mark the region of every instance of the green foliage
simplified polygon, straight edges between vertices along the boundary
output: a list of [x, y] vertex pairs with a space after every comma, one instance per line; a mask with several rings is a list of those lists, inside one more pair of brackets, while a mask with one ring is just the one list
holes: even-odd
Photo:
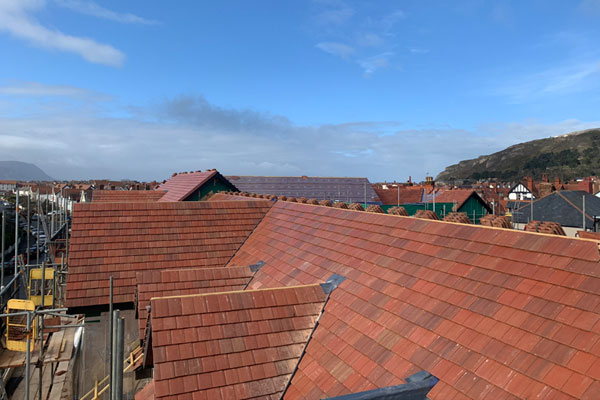
[[527, 161], [523, 166], [525, 171], [535, 172], [539, 170], [543, 171], [551, 167], [560, 166], [575, 167], [581, 164], [579, 160], [579, 152], [575, 149], [566, 149], [556, 153], [551, 152], [547, 153], [543, 153], [536, 156]]

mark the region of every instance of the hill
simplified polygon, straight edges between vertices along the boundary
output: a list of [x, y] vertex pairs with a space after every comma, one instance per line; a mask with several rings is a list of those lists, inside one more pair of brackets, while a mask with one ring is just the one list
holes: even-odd
[[448, 167], [436, 177], [436, 181], [449, 182], [460, 180], [473, 180], [494, 178], [506, 181], [517, 181], [526, 176], [533, 176], [535, 180], [540, 178], [542, 173], [546, 173], [550, 178], [559, 177], [564, 181], [578, 177], [600, 174], [600, 129], [592, 129], [570, 133], [559, 136], [527, 142], [511, 146], [503, 150], [490, 155], [481, 156], [475, 159], [462, 161]]
[[53, 181], [53, 178], [49, 176], [42, 170], [34, 164], [16, 161], [0, 161], [0, 180], [5, 180], [39, 181]]

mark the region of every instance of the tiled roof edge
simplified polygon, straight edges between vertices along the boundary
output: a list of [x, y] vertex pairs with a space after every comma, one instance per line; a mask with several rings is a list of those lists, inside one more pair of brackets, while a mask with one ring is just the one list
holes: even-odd
[[325, 283], [318, 284], [326, 295], [325, 301], [323, 303], [321, 310], [309, 335], [293, 370], [281, 394], [280, 398], [283, 399], [288, 389], [292, 382], [294, 377], [305, 354], [308, 346], [315, 332], [318, 327], [319, 323], [332, 292], [346, 279], [345, 277], [334, 273]]
[[182, 298], [199, 297], [219, 295], [227, 294], [240, 293], [247, 293], [263, 291], [283, 290], [295, 288], [314, 287], [320, 287], [320, 283], [315, 284], [299, 285], [270, 288], [266, 288], [247, 290], [241, 290], [218, 292], [197, 294], [181, 295], [168, 296], [158, 297], [151, 298], [150, 300], [158, 300], [174, 298]]
[[[215, 170], [214, 170], [203, 180], [182, 196], [181, 195], [177, 201], [182, 201], [186, 198], [190, 196], [190, 194], [194, 192], [196, 190], [203, 184], [214, 176], [219, 172]], [[164, 197], [168, 195], [168, 190], [166, 190], [166, 192], [160, 200], [162, 201]], [[176, 177], [174, 175], [171, 179]], [[164, 190], [166, 189], [162, 189], [160, 190]]]

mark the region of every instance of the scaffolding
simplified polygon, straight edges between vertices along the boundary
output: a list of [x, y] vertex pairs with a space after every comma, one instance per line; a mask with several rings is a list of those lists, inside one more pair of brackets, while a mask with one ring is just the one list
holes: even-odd
[[[24, 384], [16, 389], [22, 397], [28, 400], [34, 396], [40, 399], [48, 397], [55, 381], [64, 383], [66, 379], [64, 375], [68, 371], [76, 335], [72, 328], [83, 329], [84, 320], [78, 316], [68, 314], [63, 306], [68, 266], [69, 218], [68, 210], [72, 208], [72, 201], [54, 193], [42, 204], [40, 192], [33, 193], [30, 188], [26, 194], [27, 200], [20, 199], [20, 189], [17, 187], [15, 210], [14, 270], [6, 283], [5, 276], [4, 249], [6, 234], [6, 212], [2, 212], [2, 254], [0, 300], [0, 316], [5, 323], [0, 327], [6, 340], [6, 349], [0, 355], [0, 400], [8, 398], [4, 384], [15, 368], [25, 367]], [[40, 371], [37, 377], [31, 373], [32, 365]], [[35, 248], [31, 247], [32, 229], [35, 236]], [[37, 380], [37, 393], [30, 393]], [[35, 231], [30, 217], [35, 214]], [[38, 204], [34, 213], [31, 208], [32, 204]], [[21, 230], [19, 220], [26, 222]], [[37, 198], [31, 202], [32, 194]], [[20, 216], [25, 210], [26, 216]]]

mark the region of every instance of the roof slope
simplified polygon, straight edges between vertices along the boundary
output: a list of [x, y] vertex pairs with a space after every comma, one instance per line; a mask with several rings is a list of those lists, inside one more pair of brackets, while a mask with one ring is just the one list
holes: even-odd
[[114, 202], [149, 202], [157, 201], [167, 193], [162, 190], [94, 190], [92, 193], [92, 201], [97, 203]]
[[419, 203], [422, 201], [423, 187], [402, 187], [398, 192], [398, 187], [390, 186], [386, 189], [376, 184], [373, 188], [380, 199], [383, 205], [394, 205], [410, 203]]
[[534, 200], [533, 207], [534, 216], [531, 219], [530, 203], [523, 202], [524, 206], [513, 212], [513, 221], [520, 223], [527, 223], [530, 219], [542, 221], [549, 221], [556, 222], [565, 227], [582, 227], [583, 218], [582, 208], [583, 198], [585, 195], [586, 221], [586, 229], [593, 229], [593, 216], [600, 216], [600, 198], [583, 191], [556, 191], [538, 200]]
[[137, 393], [135, 395], [134, 399], [137, 400], [150, 400], [155, 398], [154, 393], [154, 381], [153, 379], [148, 382], [144, 388]]
[[[435, 202], [440, 203], [456, 203], [456, 210], [459, 210], [466, 201], [472, 196], [480, 197], [473, 189], [454, 189], [452, 190], [441, 190], [435, 193]], [[434, 194], [432, 193], [425, 196], [423, 202], [433, 202], [434, 198]], [[482, 203], [486, 203], [482, 199], [481, 200]]]
[[194, 392], [194, 398], [225, 399], [270, 398], [279, 398], [298, 360], [322, 309], [326, 296], [319, 284], [305, 286], [265, 290], [243, 291], [191, 296], [156, 298], [151, 300], [151, 313], [155, 392], [156, 399], [172, 399], [191, 398], [190, 394]]
[[175, 174], [164, 183], [159, 186], [158, 190], [168, 191], [159, 201], [183, 201], [196, 191], [199, 188], [215, 176], [219, 176], [224, 181], [230, 185], [232, 190], [235, 190], [235, 186], [231, 185], [218, 171], [213, 169], [214, 170], [207, 170], [203, 172], [199, 171], [187, 173], [183, 173]]
[[578, 231], [577, 233], [578, 237], [585, 239], [600, 240], [600, 232], [594, 232], [582, 231]]
[[240, 290], [244, 289], [254, 274], [249, 267], [230, 267], [175, 270], [149, 271], [137, 272], [136, 276], [137, 286], [138, 318], [140, 339], [143, 339], [148, 312], [146, 308], [150, 303], [150, 298], [183, 295], [199, 294]]
[[90, 306], [108, 303], [108, 281], [111, 274], [115, 280], [114, 302], [134, 302], [136, 272], [165, 269], [223, 267], [260, 221], [273, 203], [266, 201], [229, 201], [225, 202], [164, 202], [142, 203], [75, 203], [69, 259], [69, 272], [67, 284], [67, 307]]
[[379, 202], [378, 197], [367, 178], [347, 178], [325, 177], [281, 177], [259, 176], [227, 176], [227, 179], [237, 187], [240, 191], [259, 194], [268, 194], [280, 196], [313, 198], [319, 200], [336, 200], [346, 202], [355, 202], [364, 203], [366, 190], [366, 202]]
[[209, 199], [208, 197], [207, 201], [246, 201], [259, 200], [263, 200], [265, 199], [250, 197], [242, 196], [238, 195], [234, 195], [222, 192], [220, 192], [213, 194]]
[[261, 260], [266, 261], [248, 286], [253, 289], [320, 282], [335, 272], [347, 278], [331, 295], [286, 396], [318, 398], [403, 383], [403, 378], [423, 368], [441, 380], [428, 395], [432, 399], [470, 398], [475, 399], [506, 398], [598, 398], [600, 391], [600, 258], [596, 243], [585, 240], [469, 225], [359, 212], [278, 201], [229, 263], [233, 265], [245, 265]]

